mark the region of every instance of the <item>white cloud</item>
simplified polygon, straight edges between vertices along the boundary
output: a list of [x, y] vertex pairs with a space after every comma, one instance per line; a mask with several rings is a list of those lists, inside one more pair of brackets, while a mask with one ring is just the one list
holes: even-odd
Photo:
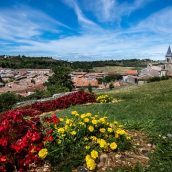
[[139, 9], [140, 9], [150, 2], [155, 1], [153, 0], [134, 0], [133, 3], [129, 3], [125, 1], [119, 3], [119, 1], [117, 0], [85, 0], [85, 4], [87, 4], [85, 10], [91, 10], [93, 13], [97, 18], [100, 22], [113, 22], [117, 24], [120, 23], [121, 19], [122, 16], [126, 16], [131, 14], [133, 12]]
[[101, 29], [97, 24], [86, 17], [79, 6], [77, 2], [77, 0], [63, 0], [61, 1], [70, 7], [73, 8], [74, 11], [77, 17], [78, 21], [81, 26], [82, 29], [89, 31], [89, 32], [94, 30], [96, 29], [101, 30]]
[[50, 32], [58, 33], [60, 27], [64, 27], [70, 29], [69, 27], [58, 21], [50, 17], [44, 13], [38, 10], [33, 9], [33, 8], [25, 7], [9, 9], [1, 9], [0, 12], [0, 38], [5, 40], [20, 41], [19, 39], [32, 39], [32, 38], [41, 36], [45, 31]]
[[157, 12], [150, 16], [145, 20], [139, 23], [137, 27], [135, 29], [142, 31], [148, 31], [146, 32], [150, 31], [155, 33], [164, 34], [172, 34], [172, 21], [170, 16], [172, 16], [172, 7], [170, 8], [166, 8], [158, 12]]

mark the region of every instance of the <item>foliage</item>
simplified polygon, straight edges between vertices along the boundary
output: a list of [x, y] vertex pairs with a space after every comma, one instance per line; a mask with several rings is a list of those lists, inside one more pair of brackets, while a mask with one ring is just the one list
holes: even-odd
[[54, 167], [56, 171], [64, 171], [63, 167], [66, 166], [71, 169], [80, 165], [86, 164], [86, 167], [90, 170], [95, 170], [97, 161], [98, 163], [99, 155], [103, 152], [109, 152], [128, 149], [130, 146], [130, 138], [126, 132], [121, 127], [116, 121], [109, 123], [106, 116], [100, 118], [98, 115], [94, 115], [90, 113], [79, 114], [75, 111], [71, 112], [71, 116], [59, 118], [59, 120], [54, 116], [53, 122], [46, 117], [43, 121], [43, 124], [45, 124], [46, 131], [51, 131], [51, 134], [48, 135], [47, 138], [51, 138], [50, 141], [46, 140], [44, 150], [40, 157], [44, 159], [46, 153], [46, 159], [48, 159]]
[[155, 82], [163, 80], [168, 80], [170, 78], [167, 76], [163, 76], [161, 77], [154, 77], [149, 79], [148, 82]]
[[13, 69], [28, 68], [38, 69], [49, 68], [53, 68], [59, 66], [69, 66], [70, 68], [70, 63], [66, 61], [58, 60], [53, 59], [49, 57], [30, 57], [22, 56], [18, 55], [20, 56], [11, 56], [6, 58], [0, 57], [0, 66], [4, 68], [15, 68]]
[[96, 102], [101, 103], [108, 103], [113, 101], [113, 98], [108, 95], [101, 95], [96, 98]]
[[52, 96], [50, 92], [47, 90], [36, 90], [35, 93], [30, 95], [26, 97], [23, 97], [23, 100], [34, 100], [32, 99], [37, 100], [45, 98], [50, 97]]
[[110, 83], [109, 85], [109, 89], [112, 90], [114, 87], [113, 83]]
[[90, 83], [89, 84], [88, 86], [88, 90], [91, 94], [92, 92], [92, 87]]
[[22, 98], [14, 93], [10, 92], [5, 92], [7, 93], [0, 94], [0, 112], [4, 111], [9, 109], [21, 99]]
[[53, 69], [53, 73], [54, 72], [53, 76], [50, 76], [47, 83], [46, 82], [47, 88], [47, 89], [51, 94], [60, 93], [58, 92], [63, 92], [72, 91], [73, 87], [73, 82], [72, 84], [71, 78], [69, 74], [70, 74], [70, 69], [65, 67], [60, 66], [62, 67], [57, 67]]
[[22, 56], [18, 55], [20, 56], [11, 56], [4, 58], [4, 56], [0, 56], [0, 66], [4, 68], [18, 68], [16, 69], [23, 68], [55, 68], [58, 66], [67, 66], [75, 70], [78, 69], [83, 69], [81, 70], [89, 72], [91, 68], [91, 72], [94, 67], [114, 66], [120, 66], [129, 67], [127, 66], [134, 67], [146, 67], [147, 65], [147, 63], [151, 63], [152, 61], [148, 59], [141, 60], [137, 59], [121, 60], [116, 60], [98, 61], [94, 61], [90, 62], [86, 61], [79, 62], [81, 61], [70, 62], [61, 60], [57, 60], [50, 57], [30, 57]]

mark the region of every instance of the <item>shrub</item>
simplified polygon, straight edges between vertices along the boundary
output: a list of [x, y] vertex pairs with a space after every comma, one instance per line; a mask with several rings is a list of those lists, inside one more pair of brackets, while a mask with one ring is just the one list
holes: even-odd
[[14, 93], [10, 92], [7, 92], [0, 95], [0, 112], [4, 111], [9, 109], [20, 100], [20, 97]]
[[110, 83], [109, 85], [109, 89], [112, 90], [114, 87], [113, 83]]
[[88, 90], [91, 94], [92, 92], [92, 86], [89, 82], [88, 89]]

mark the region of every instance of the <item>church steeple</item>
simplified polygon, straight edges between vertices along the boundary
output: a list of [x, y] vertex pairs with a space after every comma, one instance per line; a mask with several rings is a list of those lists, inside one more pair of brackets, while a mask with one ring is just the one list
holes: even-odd
[[172, 54], [170, 45], [169, 45], [166, 55], [166, 57], [171, 57], [172, 59]]

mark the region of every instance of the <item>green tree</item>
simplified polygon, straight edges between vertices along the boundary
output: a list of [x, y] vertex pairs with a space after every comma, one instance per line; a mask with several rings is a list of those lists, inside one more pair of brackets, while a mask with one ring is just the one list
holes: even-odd
[[13, 108], [11, 107], [18, 102], [19, 100], [20, 102], [20, 96], [19, 96], [14, 93], [10, 92], [7, 92], [0, 95], [0, 112]]
[[90, 83], [89, 84], [88, 86], [88, 90], [91, 94], [92, 92], [92, 87]]
[[50, 92], [54, 94], [55, 93], [70, 91], [72, 91], [73, 87], [73, 82], [71, 81], [70, 72], [71, 71], [70, 68], [61, 66], [59, 66], [53, 69], [54, 74], [50, 77], [49, 78], [47, 83], [46, 84], [47, 88]]

